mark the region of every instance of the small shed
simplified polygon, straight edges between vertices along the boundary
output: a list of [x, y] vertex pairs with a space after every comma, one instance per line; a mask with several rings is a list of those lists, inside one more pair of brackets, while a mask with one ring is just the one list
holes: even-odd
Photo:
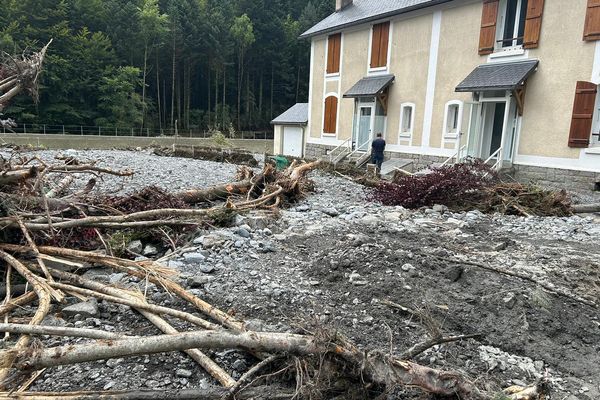
[[304, 151], [304, 140], [307, 124], [308, 126], [308, 103], [298, 103], [273, 120], [271, 123], [274, 127], [274, 153], [294, 157], [303, 157]]

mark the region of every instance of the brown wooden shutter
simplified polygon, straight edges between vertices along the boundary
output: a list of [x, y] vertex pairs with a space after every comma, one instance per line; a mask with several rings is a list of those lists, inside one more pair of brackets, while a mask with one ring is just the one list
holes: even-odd
[[323, 132], [330, 134], [336, 134], [337, 116], [338, 100], [336, 96], [331, 96], [325, 99], [325, 104], [324, 123], [324, 127]]
[[374, 25], [373, 28], [372, 37], [371, 60], [370, 64], [371, 68], [375, 68], [379, 66], [380, 62], [380, 56], [381, 34], [381, 29], [380, 25]]
[[485, 55], [493, 53], [495, 47], [496, 37], [496, 27], [498, 15], [499, 4], [499, 0], [484, 0], [482, 14], [479, 47], [479, 55]]
[[584, 31], [583, 40], [588, 41], [592, 41], [600, 39], [600, 0], [588, 0], [586, 17]]
[[569, 138], [569, 147], [578, 148], [585, 148], [589, 146], [596, 99], [597, 87], [594, 83], [579, 81], [577, 85]]
[[339, 34], [331, 35], [328, 39], [328, 48], [327, 71], [328, 74], [339, 73], [340, 69], [341, 45], [341, 33]]
[[529, 0], [527, 10], [523, 45], [525, 49], [537, 48], [539, 43], [542, 23], [542, 17], [545, 0]]
[[381, 24], [380, 55], [380, 67], [384, 67], [387, 66], [388, 54], [389, 40], [390, 26], [390, 22], [385, 23]]

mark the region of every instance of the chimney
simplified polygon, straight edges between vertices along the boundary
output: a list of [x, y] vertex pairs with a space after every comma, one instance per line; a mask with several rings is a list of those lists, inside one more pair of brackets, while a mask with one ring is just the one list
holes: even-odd
[[352, 4], [353, 0], [336, 0], [336, 12], [340, 11], [348, 6]]

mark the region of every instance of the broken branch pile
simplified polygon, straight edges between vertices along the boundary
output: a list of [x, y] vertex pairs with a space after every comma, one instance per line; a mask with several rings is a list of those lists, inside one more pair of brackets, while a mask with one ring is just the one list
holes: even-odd
[[430, 207], [437, 204], [444, 205], [455, 211], [467, 211], [476, 209], [486, 213], [497, 213], [525, 216], [570, 216], [573, 212], [570, 198], [566, 191], [555, 191], [545, 190], [533, 184], [507, 183], [502, 182], [493, 170], [481, 160], [471, 160], [464, 163], [435, 168], [429, 173], [422, 175], [410, 175], [398, 174], [392, 182], [380, 182], [372, 193], [371, 199], [385, 205], [400, 206], [412, 209], [423, 207]]

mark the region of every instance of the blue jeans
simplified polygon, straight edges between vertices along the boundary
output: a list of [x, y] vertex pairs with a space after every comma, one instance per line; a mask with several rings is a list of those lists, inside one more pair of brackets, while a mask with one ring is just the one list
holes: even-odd
[[381, 168], [384, 161], [384, 155], [382, 154], [372, 154], [372, 156], [371, 163], [376, 165], [377, 167], [378, 172], [381, 171]]

